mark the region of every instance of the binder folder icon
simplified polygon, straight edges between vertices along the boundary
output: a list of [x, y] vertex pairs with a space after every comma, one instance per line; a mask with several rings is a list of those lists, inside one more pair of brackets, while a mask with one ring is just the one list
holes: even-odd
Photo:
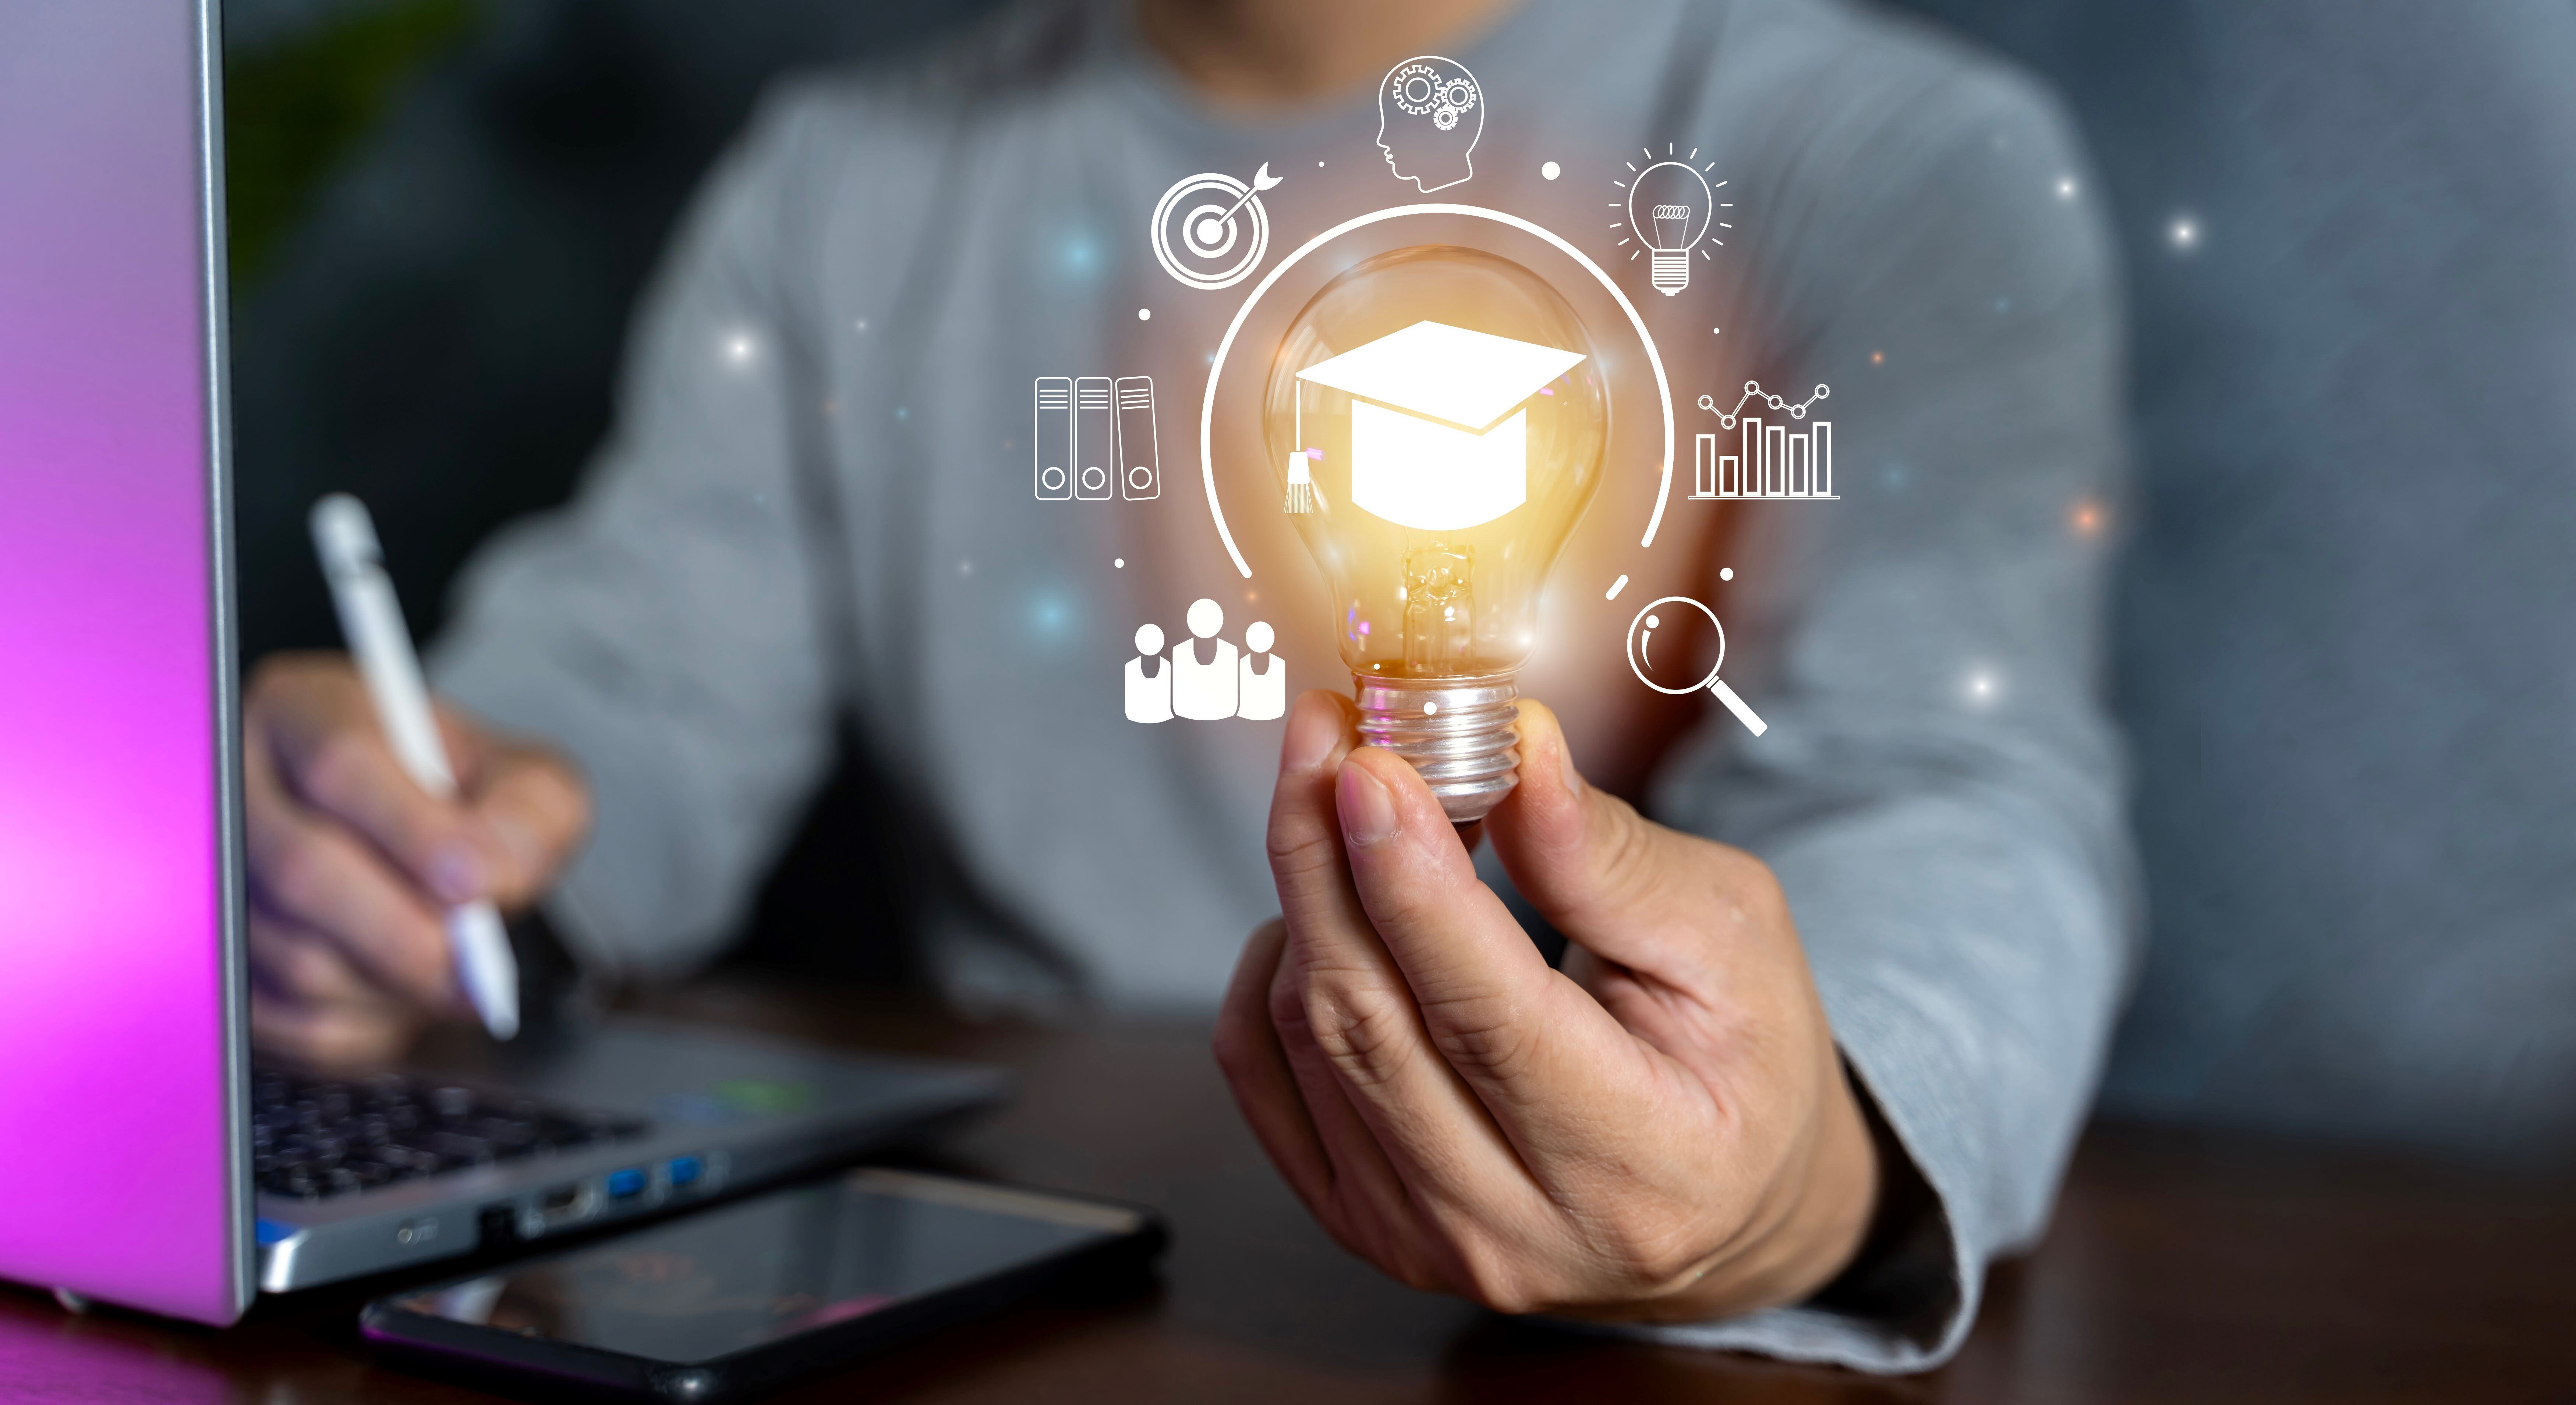
[[1035, 497], [1041, 500], [1151, 500], [1161, 496], [1152, 381], [1149, 377], [1083, 377], [1041, 376], [1034, 382], [1033, 465]]

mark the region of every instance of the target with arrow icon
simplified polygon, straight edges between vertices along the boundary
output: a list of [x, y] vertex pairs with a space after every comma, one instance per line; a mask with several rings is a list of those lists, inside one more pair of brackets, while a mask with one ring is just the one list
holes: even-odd
[[1186, 178], [1167, 189], [1153, 212], [1149, 234], [1157, 260], [1166, 272], [1186, 286], [1203, 290], [1220, 290], [1242, 281], [1257, 268], [1265, 255], [1270, 226], [1259, 194], [1280, 184], [1284, 178], [1272, 175], [1266, 162], [1258, 168], [1250, 185], [1223, 173], [1203, 173]]

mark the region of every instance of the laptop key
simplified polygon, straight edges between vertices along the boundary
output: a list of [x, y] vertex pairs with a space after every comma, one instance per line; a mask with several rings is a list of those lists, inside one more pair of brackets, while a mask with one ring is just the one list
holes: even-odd
[[255, 1179], [263, 1193], [309, 1199], [345, 1194], [449, 1171], [635, 1136], [646, 1130], [648, 1123], [583, 1113], [514, 1094], [486, 1094], [462, 1086], [420, 1084], [391, 1073], [349, 1082], [264, 1069], [254, 1074], [252, 1132]]
[[431, 1134], [430, 1145], [440, 1156], [453, 1160], [480, 1164], [495, 1159], [491, 1144], [484, 1139], [452, 1131], [440, 1131]]

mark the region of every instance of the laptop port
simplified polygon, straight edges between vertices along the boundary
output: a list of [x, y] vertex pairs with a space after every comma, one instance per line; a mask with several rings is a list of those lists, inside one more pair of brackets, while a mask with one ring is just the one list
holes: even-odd
[[550, 1218], [570, 1212], [579, 1205], [581, 1198], [581, 1187], [577, 1182], [559, 1185], [544, 1192], [539, 1201], [540, 1211]]
[[605, 1181], [606, 1194], [612, 1199], [621, 1200], [633, 1198], [643, 1193], [648, 1183], [646, 1172], [640, 1168], [626, 1168], [609, 1173]]
[[701, 1158], [694, 1156], [685, 1156], [672, 1159], [667, 1165], [666, 1174], [669, 1185], [675, 1190], [688, 1189], [703, 1178], [705, 1167]]
[[479, 1247], [486, 1249], [512, 1246], [521, 1242], [517, 1208], [513, 1204], [502, 1203], [485, 1206], [478, 1215]]

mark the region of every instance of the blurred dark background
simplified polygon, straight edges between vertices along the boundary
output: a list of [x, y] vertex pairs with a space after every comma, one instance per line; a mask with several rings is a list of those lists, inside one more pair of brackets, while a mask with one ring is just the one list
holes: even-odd
[[302, 532], [306, 506], [331, 489], [355, 491], [377, 509], [396, 581], [418, 632], [436, 632], [450, 579], [475, 545], [499, 522], [564, 500], [606, 427], [628, 313], [687, 197], [768, 84], [784, 71], [891, 54], [974, 20], [991, 0], [754, 0], [717, 6], [690, 0], [233, 0], [227, 7], [226, 87], [244, 656], [338, 643], [329, 604]]
[[[273, 650], [339, 647], [338, 630], [303, 527], [308, 505], [331, 490], [355, 492], [374, 508], [397, 588], [417, 634], [436, 634], [452, 578], [479, 542], [505, 520], [565, 501], [607, 427], [628, 315], [689, 195], [771, 81], [786, 71], [895, 55], [974, 22], [990, 0], [233, 0], [226, 5], [226, 104], [241, 635], [245, 668]], [[909, 907], [921, 885], [900, 879], [906, 822], [883, 805], [855, 738], [763, 893], [737, 961], [889, 986], [920, 983]]]

